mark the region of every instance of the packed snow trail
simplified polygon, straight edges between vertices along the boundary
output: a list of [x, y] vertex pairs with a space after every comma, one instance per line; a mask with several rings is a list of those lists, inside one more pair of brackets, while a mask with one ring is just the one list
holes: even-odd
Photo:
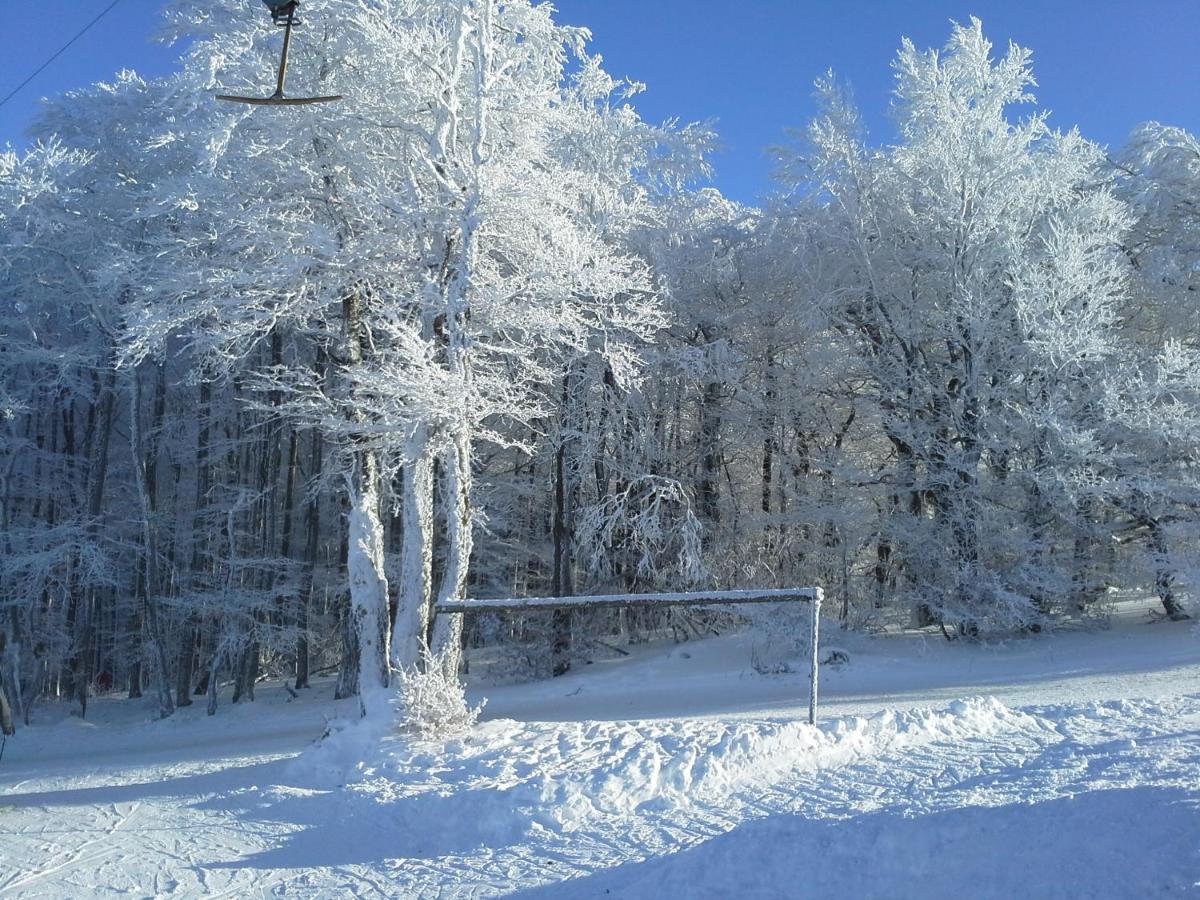
[[110, 775], [99, 785], [8, 793], [4, 845], [14, 870], [3, 878], [5, 896], [81, 896], [113, 893], [242, 896], [286, 889], [289, 895], [438, 896], [505, 894], [524, 886], [553, 897], [658, 896], [671, 889], [689, 896], [785, 896], [888, 892], [891, 896], [1032, 895], [1147, 897], [1187, 892], [1200, 882], [1200, 694], [1172, 702], [1127, 701], [1015, 711], [989, 700], [962, 701], [945, 709], [833, 721], [818, 729], [790, 722], [488, 723], [475, 735], [443, 747], [392, 739], [373, 751], [354, 733], [295, 760], [250, 760], [215, 773], [192, 775], [154, 766], [134, 782]]
[[[1129, 647], [1153, 638], [1162, 652], [1137, 661], [1113, 652], [1121, 634], [1074, 635], [1084, 656], [1109, 655], [1110, 673], [1080, 665], [1067, 642], [1038, 641], [989, 655], [988, 679], [1006, 658], [1024, 663], [1024, 685], [1007, 688], [1004, 702], [986, 697], [827, 718], [814, 730], [795, 716], [748, 714], [628, 721], [487, 721], [465, 738], [438, 745], [348, 728], [299, 756], [301, 723], [317, 732], [332, 704], [267, 702], [176, 722], [86, 726], [74, 721], [22, 732], [19, 752], [0, 769], [0, 897], [197, 896], [564, 897], [1011, 896], [1114, 897], [1200, 896], [1200, 641], [1187, 625], [1131, 627]], [[920, 698], [922, 670], [932, 699], [939, 696], [963, 650], [936, 646], [912, 654], [915, 668], [893, 672], [908, 701]], [[716, 677], [734, 641], [724, 639], [688, 649], [705, 682]], [[689, 679], [671, 675], [676, 648], [631, 663], [659, 668], [661, 690], [678, 694]], [[874, 643], [856, 645], [841, 684], [872, 681]], [[1055, 662], [1033, 681], [1027, 656], [1033, 646], [1054, 646]], [[534, 709], [545, 702], [546, 685], [503, 690], [506, 705], [524, 691]], [[756, 684], [776, 684], [734, 669], [725, 675], [753, 698]], [[605, 680], [625, 681], [628, 671], [584, 678], [601, 698]], [[38, 765], [35, 742], [58, 757]], [[211, 744], [218, 735], [224, 738], [220, 759], [210, 758]], [[873, 694], [842, 698], [842, 703], [868, 705]], [[586, 707], [587, 690], [563, 700]]]

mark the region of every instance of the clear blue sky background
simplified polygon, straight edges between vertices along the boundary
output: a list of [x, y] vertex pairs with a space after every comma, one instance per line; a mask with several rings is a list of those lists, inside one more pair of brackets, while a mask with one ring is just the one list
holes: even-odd
[[[732, 197], [751, 203], [770, 185], [767, 146], [780, 141], [785, 127], [803, 125], [812, 114], [811, 81], [831, 66], [851, 84], [877, 142], [892, 138], [886, 113], [892, 82], [890, 63], [903, 35], [924, 47], [944, 45], [951, 21], [979, 16], [999, 52], [1011, 39], [1033, 49], [1039, 103], [1053, 111], [1052, 123], [1064, 129], [1076, 124], [1087, 137], [1110, 146], [1119, 145], [1138, 122], [1153, 118], [1200, 133], [1200, 0], [592, 0], [557, 0], [561, 21], [588, 26], [611, 73], [645, 82], [649, 90], [636, 101], [648, 119], [716, 120], [725, 148], [716, 158], [718, 185]], [[40, 97], [105, 78], [124, 66], [150, 76], [170, 71], [176, 51], [148, 42], [157, 25], [158, 0], [123, 0], [96, 27], [0, 110], [0, 143], [25, 144], [24, 131]], [[109, 0], [0, 0], [0, 96], [4, 95], [107, 4]], [[246, 15], [260, 15], [258, 0], [245, 0]]]

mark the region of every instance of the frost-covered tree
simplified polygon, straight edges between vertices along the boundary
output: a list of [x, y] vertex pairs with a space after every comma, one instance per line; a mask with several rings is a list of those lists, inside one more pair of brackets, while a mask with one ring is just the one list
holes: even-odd
[[1139, 316], [1133, 323], [1141, 332], [1157, 328], [1188, 340], [1197, 333], [1197, 306], [1195, 299], [1200, 290], [1200, 189], [1200, 140], [1183, 129], [1150, 122], [1138, 128], [1116, 158], [1117, 190], [1128, 201], [1136, 218], [1125, 245], [1139, 275], [1139, 284], [1150, 293], [1145, 316]]
[[1123, 243], [1134, 270], [1126, 330], [1132, 350], [1125, 365], [1126, 377], [1109, 393], [1105, 407], [1114, 433], [1110, 437], [1119, 460], [1112, 470], [1112, 500], [1123, 526], [1120, 538], [1142, 548], [1166, 615], [1177, 619], [1187, 615], [1179, 596], [1196, 564], [1194, 531], [1200, 496], [1195, 451], [1200, 408], [1197, 404], [1196, 301], [1200, 286], [1200, 142], [1184, 130], [1152, 122], [1138, 128], [1114, 161], [1116, 193], [1127, 201], [1135, 220]]
[[1195, 349], [1197, 145], [1186, 132], [1149, 123], [1111, 161], [1093, 144], [1021, 110], [1032, 84], [1029, 54], [1016, 46], [996, 60], [977, 20], [954, 30], [944, 52], [904, 45], [896, 61], [895, 144], [870, 144], [847, 93], [830, 75], [817, 85], [823, 109], [797, 146], [781, 151], [781, 191], [756, 210], [702, 188], [710, 130], [647, 125], [633, 107], [640, 85], [614, 80], [587, 50], [587, 31], [558, 25], [551, 7], [526, 0], [308, 0], [289, 68], [294, 90], [345, 98], [313, 107], [263, 108], [217, 102], [214, 93], [255, 93], [277, 63], [279, 33], [233, 0], [170, 3], [168, 34], [189, 39], [180, 73], [149, 83], [131, 72], [49, 102], [35, 126], [35, 149], [0, 159], [0, 680], [19, 720], [42, 695], [86, 700], [92, 690], [153, 688], [161, 715], [206, 693], [211, 713], [225, 684], [245, 702], [264, 673], [291, 676], [302, 690], [314, 669], [338, 670], [337, 693], [379, 711], [396, 670], [454, 693], [462, 648], [501, 643], [500, 665], [528, 673], [562, 673], [578, 658], [663, 632], [683, 638], [735, 625], [736, 617], [695, 611], [601, 611], [433, 620], [434, 603], [470, 594], [507, 596], [822, 583], [848, 628], [909, 611], [949, 634], [1031, 627], [1092, 611], [1106, 586], [1154, 586], [1169, 616], [1184, 616], [1194, 565], [1200, 396]]
[[[86, 252], [87, 262], [73, 258], [83, 235], [73, 228], [72, 204], [87, 186], [79, 174], [88, 164], [88, 156], [51, 141], [21, 156], [9, 151], [0, 157], [0, 271], [4, 303], [0, 313], [0, 423], [0, 529], [2, 533], [0, 633], [4, 635], [0, 661], [17, 715], [27, 719], [31, 704], [45, 688], [48, 674], [66, 667], [70, 660], [77, 591], [90, 589], [105, 578], [104, 550], [84, 506], [78, 502], [84, 481], [102, 480], [101, 466], [88, 466], [89, 475], [79, 475], [84, 447], [77, 445], [81, 410], [74, 405], [74, 390], [90, 398], [89, 409], [102, 411], [105, 377], [101, 373], [110, 343], [94, 330], [80, 334], [77, 323], [101, 320], [112, 308], [96, 290], [88, 265], [96, 262], [95, 254]], [[101, 440], [88, 441], [101, 453]]]
[[955, 28], [944, 52], [920, 51], [907, 41], [897, 58], [895, 115], [901, 142], [878, 150], [866, 145], [854, 107], [831, 77], [818, 83], [824, 110], [807, 132], [808, 149], [785, 161], [799, 203], [809, 204], [828, 315], [856, 349], [889, 451], [888, 479], [894, 489], [881, 524], [881, 538], [905, 590], [926, 616], [966, 628], [1030, 624], [1064, 592], [1063, 561], [1048, 558], [1048, 529], [1068, 527], [1093, 453], [1089, 432], [1100, 416], [1096, 384], [1114, 350], [1118, 309], [1126, 286], [1119, 246], [1127, 222], [1124, 208], [1096, 176], [1104, 154], [1077, 134], [1052, 132], [1041, 114], [1010, 120], [1009, 108], [1031, 100], [1029, 53], [1015, 45], [997, 62], [977, 20]]
[[[511, 426], [540, 414], [563, 351], [604, 355], [623, 380], [637, 368], [637, 349], [661, 322], [646, 265], [627, 248], [627, 234], [648, 216], [650, 192], [695, 170], [707, 133], [650, 128], [623, 101], [622, 88], [583, 52], [584, 32], [555, 25], [547, 7], [483, 2], [408, 2], [377, 10], [332, 2], [309, 12], [332, 23], [306, 56], [347, 101], [305, 119], [219, 110], [207, 110], [184, 139], [200, 148], [201, 170], [167, 184], [169, 206], [196, 205], [199, 221], [218, 223], [206, 237], [193, 224], [152, 262], [135, 327], [145, 339], [137, 352], [151, 352], [173, 333], [204, 358], [229, 365], [280, 331], [314, 343], [331, 360], [333, 379], [313, 368], [276, 366], [253, 376], [295, 421], [321, 428], [342, 462], [350, 511], [347, 554], [351, 602], [362, 659], [359, 689], [365, 694], [388, 655], [388, 585], [381, 514], [385, 477], [398, 471], [404, 536], [391, 664], [413, 665], [429, 639], [431, 602], [464, 592], [473, 539], [472, 463], [479, 440], [511, 446]], [[179, 86], [197, 96], [214, 80], [235, 80], [243, 64], [213, 68], [212, 59], [234, 59], [233, 48], [257, 47], [257, 33], [247, 26], [203, 37], [192, 50]], [[434, 464], [439, 466], [446, 565], [436, 590], [432, 584]], [[453, 670], [459, 639], [452, 621], [433, 643]], [[356, 59], [373, 59], [370, 78], [361, 77]], [[572, 55], [579, 71], [567, 77]]]

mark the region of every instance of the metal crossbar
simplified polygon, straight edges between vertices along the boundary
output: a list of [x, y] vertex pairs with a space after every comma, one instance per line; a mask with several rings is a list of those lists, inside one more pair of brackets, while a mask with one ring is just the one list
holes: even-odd
[[811, 614], [809, 724], [815, 724], [818, 692], [819, 613], [825, 595], [821, 587], [783, 589], [672, 593], [645, 593], [547, 597], [443, 600], [434, 605], [434, 614], [461, 614], [471, 612], [527, 612], [577, 608], [731, 605], [785, 602], [809, 602]]

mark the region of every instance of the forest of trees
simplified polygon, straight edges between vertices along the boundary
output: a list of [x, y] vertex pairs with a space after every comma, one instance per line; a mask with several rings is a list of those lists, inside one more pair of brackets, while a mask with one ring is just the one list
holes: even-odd
[[437, 599], [822, 584], [830, 616], [850, 629], [912, 623], [966, 638], [1034, 630], [1100, 614], [1111, 588], [1156, 591], [1164, 616], [1185, 616], [1200, 512], [1200, 141], [1182, 130], [1149, 122], [1112, 152], [1050, 125], [1032, 104], [1030, 55], [1020, 47], [995, 54], [976, 20], [955, 29], [940, 52], [903, 45], [895, 61], [894, 144], [868, 139], [847, 90], [831, 74], [817, 82], [821, 113], [777, 151], [777, 192], [751, 209], [707, 186], [713, 130], [643, 122], [631, 101], [641, 86], [612, 79], [586, 48], [587, 32], [557, 24], [549, 7], [519, 0], [309, 0], [291, 68], [313, 93], [344, 95], [339, 103], [278, 109], [218, 103], [213, 94], [261, 84], [277, 56], [279, 33], [227, 0], [188, 0], [168, 7], [169, 28], [188, 46], [178, 73], [153, 82], [128, 73], [46, 103], [30, 151], [0, 153], [0, 683], [18, 721], [43, 697], [77, 700], [104, 690], [153, 695], [162, 716], [196, 701], [252, 700], [258, 679], [276, 674], [302, 690], [317, 673], [337, 673], [339, 695], [376, 693], [395, 670], [427, 663], [457, 671], [462, 647], [495, 647], [513, 671], [549, 676], [592, 646], [667, 632], [688, 637], [729, 623], [698, 612], [430, 616]]

